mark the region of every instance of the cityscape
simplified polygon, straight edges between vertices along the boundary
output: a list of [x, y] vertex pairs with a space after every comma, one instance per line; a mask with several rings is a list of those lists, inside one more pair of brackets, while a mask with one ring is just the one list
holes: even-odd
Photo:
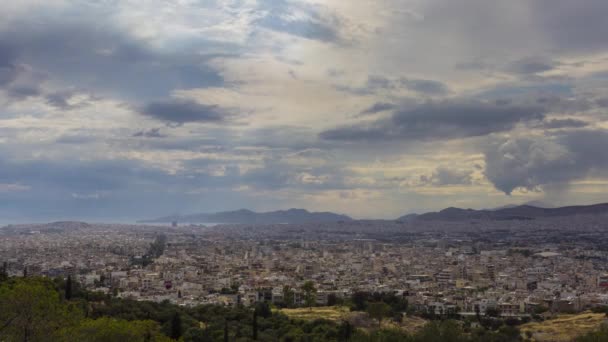
[[608, 0], [9, 0], [0, 2], [0, 342], [608, 342]]
[[[334, 307], [352, 299], [358, 293], [382, 293], [400, 297], [407, 305], [401, 313], [403, 321], [415, 317], [467, 320], [481, 315], [527, 322], [533, 320], [608, 308], [608, 220], [606, 211], [599, 214], [501, 220], [476, 219], [428, 220], [414, 217], [401, 220], [353, 220], [347, 221], [274, 224], [220, 224], [207, 226], [194, 224], [90, 224], [82, 222], [61, 222], [27, 225], [9, 225], [0, 230], [0, 257], [9, 276], [70, 277], [88, 291], [136, 301], [166, 302], [183, 307], [214, 305], [225, 307], [255, 307], [261, 303], [280, 308], [314, 307]], [[314, 300], [309, 303], [303, 287], [309, 281], [315, 286]], [[543, 341], [543, 332], [530, 333]]]

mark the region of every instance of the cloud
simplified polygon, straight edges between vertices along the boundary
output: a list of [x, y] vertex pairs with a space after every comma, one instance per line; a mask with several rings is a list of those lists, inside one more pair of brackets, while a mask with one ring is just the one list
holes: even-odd
[[328, 42], [332, 42], [338, 40], [338, 34], [335, 28], [327, 24], [310, 20], [289, 20], [275, 15], [271, 15], [257, 22], [261, 26], [269, 28], [273, 30], [304, 38]]
[[310, 165], [306, 163], [294, 163], [286, 158], [267, 158], [260, 167], [250, 169], [243, 172], [240, 176], [240, 181], [245, 184], [256, 190], [276, 190], [283, 189], [316, 191], [337, 190], [342, 190], [351, 188], [347, 181], [347, 176], [353, 176], [352, 172], [345, 170], [338, 165], [331, 165], [327, 164], [317, 165]]
[[557, 66], [552, 60], [540, 57], [529, 57], [527, 58], [521, 59], [514, 62], [509, 65], [506, 70], [518, 74], [533, 74], [540, 73], [552, 70]]
[[[18, 217], [23, 220], [44, 219], [63, 219], [68, 218], [103, 219], [140, 218], [160, 212], [164, 213], [179, 210], [201, 210], [201, 203], [205, 203], [208, 208], [222, 209], [229, 208], [240, 200], [231, 195], [230, 186], [238, 183], [238, 178], [215, 176], [201, 172], [185, 172], [171, 173], [144, 162], [136, 160], [116, 159], [78, 160], [74, 159], [45, 159], [17, 161], [0, 158], [0, 200], [3, 204], [0, 211], [4, 218]], [[209, 198], [201, 198], [200, 193], [192, 195], [192, 191], [202, 188]]]
[[66, 134], [68, 135], [63, 135], [58, 138], [55, 142], [61, 144], [69, 144], [80, 145], [97, 141], [97, 138], [91, 135], [83, 134]]
[[396, 108], [396, 105], [389, 103], [381, 102], [377, 102], [368, 108], [362, 111], [361, 111], [360, 115], [365, 115], [374, 114], [379, 112], [391, 110]]
[[68, 102], [74, 95], [74, 93], [70, 91], [58, 91], [46, 95], [45, 97], [48, 104], [59, 109], [67, 110], [68, 109], [76, 107], [72, 105]]
[[32, 84], [23, 84], [21, 85], [15, 85], [8, 88], [7, 93], [11, 98], [16, 99], [25, 99], [29, 97], [33, 97], [38, 96], [43, 92], [38, 85]]
[[140, 114], [168, 123], [181, 124], [193, 122], [204, 123], [217, 123], [224, 122], [230, 115], [228, 111], [216, 105], [201, 104], [192, 100], [180, 99], [171, 99], [171, 100], [152, 102], [148, 103], [139, 110]]
[[163, 138], [167, 136], [165, 135], [164, 135], [160, 132], [160, 128], [151, 128], [153, 129], [139, 131], [133, 134], [133, 137], [137, 137], [154, 138]]
[[419, 140], [423, 141], [462, 138], [488, 135], [492, 133], [511, 130], [517, 123], [542, 119], [546, 111], [542, 106], [509, 104], [503, 105], [489, 102], [473, 101], [450, 101], [430, 102], [411, 108], [406, 108], [395, 111], [391, 118], [387, 119], [382, 118], [370, 123], [361, 123], [350, 126], [340, 127], [322, 132], [319, 137], [326, 140], [347, 141], [362, 141], [373, 142], [403, 140], [404, 141]]
[[438, 167], [435, 171], [430, 177], [424, 175], [419, 178], [424, 183], [432, 185], [440, 186], [451, 185], [468, 185], [472, 184], [473, 179], [472, 178], [473, 170], [464, 170], [442, 167]]
[[41, 84], [44, 80], [44, 76], [39, 73], [34, 72], [29, 66], [18, 63], [14, 49], [6, 45], [0, 44], [0, 90], [4, 90], [9, 99], [14, 100], [23, 100], [28, 98], [39, 96], [42, 92]]
[[608, 2], [601, 0], [583, 0], [574, 2], [567, 0], [539, 0], [530, 3], [530, 12], [533, 18], [554, 48], [571, 53], [574, 51], [585, 52], [601, 51], [606, 49], [606, 45], [608, 41], [605, 33], [608, 32], [608, 23], [605, 19], [606, 13], [608, 13]]
[[30, 190], [30, 186], [24, 185], [17, 183], [0, 183], [0, 193], [5, 192], [17, 192], [26, 191]]
[[396, 78], [377, 75], [370, 75], [363, 87], [338, 87], [342, 90], [348, 91], [352, 93], [360, 95], [365, 94], [372, 94], [377, 93], [381, 90], [396, 91], [405, 89], [418, 94], [432, 96], [443, 96], [449, 93], [449, 87], [445, 84], [435, 80], [410, 78], [402, 77]]
[[[47, 1], [4, 1], [0, 7], [0, 178], [0, 184], [27, 184], [29, 191], [0, 191], [0, 216], [12, 212], [36, 214], [130, 215], [192, 209], [196, 211], [256, 206], [293, 205], [338, 207], [379, 216], [408, 205], [425, 210], [451, 205], [485, 206], [506, 196], [494, 196], [492, 185], [504, 191], [543, 189], [593, 177], [606, 178], [601, 140], [591, 133], [605, 127], [606, 53], [606, 0], [518, 0], [495, 2], [480, 0], [410, 2], [277, 0], [259, 1], [176, 1], [153, 0], [147, 1]], [[598, 198], [578, 186], [572, 200]], [[477, 181], [482, 171], [492, 183]], [[363, 192], [375, 193], [373, 200]]]
[[[0, 29], [0, 41], [5, 42], [0, 49], [0, 81], [8, 79], [7, 60], [13, 60], [12, 65], [28, 65], [35, 70], [43, 71], [58, 83], [69, 86], [75, 86], [76, 90], [85, 91], [131, 100], [150, 99], [167, 95], [177, 88], [183, 89], [221, 85], [224, 81], [219, 74], [208, 65], [209, 61], [216, 57], [218, 51], [237, 53], [237, 48], [218, 42], [206, 41], [202, 39], [191, 43], [191, 49], [181, 49], [165, 50], [155, 46], [125, 30], [121, 30], [107, 18], [90, 11], [68, 19], [36, 14], [21, 18], [14, 18], [15, 24], [4, 30]], [[202, 53], [198, 50], [206, 46], [208, 53]], [[53, 104], [61, 104], [61, 100], [57, 99]]]
[[608, 172], [608, 156], [603, 150], [608, 144], [608, 130], [580, 130], [579, 131], [561, 132], [554, 136], [545, 136], [533, 138], [513, 138], [498, 142], [488, 147], [485, 152], [485, 175], [496, 188], [508, 194], [519, 188], [535, 191], [549, 185], [558, 186], [566, 185], [571, 181], [583, 179], [594, 174], [600, 175]]
[[327, 8], [304, 3], [292, 2], [278, 0], [276, 1], [263, 2], [261, 6], [266, 15], [255, 21], [256, 25], [279, 32], [308, 39], [326, 42], [336, 42], [340, 40], [338, 30], [340, 23], [338, 17], [332, 13], [328, 13]]
[[444, 84], [440, 82], [432, 80], [416, 79], [402, 79], [401, 82], [406, 88], [410, 90], [421, 94], [438, 95], [446, 95], [449, 91], [448, 87]]
[[604, 108], [608, 107], [608, 97], [604, 98], [601, 98], [596, 100], [597, 105]]
[[552, 119], [543, 121], [532, 126], [536, 128], [549, 129], [575, 128], [580, 128], [588, 126], [590, 123], [585, 121], [576, 119], [567, 118], [565, 119]]
[[11, 48], [0, 43], [0, 87], [5, 86], [10, 83], [16, 79], [19, 72], [19, 68], [15, 63], [14, 54]]

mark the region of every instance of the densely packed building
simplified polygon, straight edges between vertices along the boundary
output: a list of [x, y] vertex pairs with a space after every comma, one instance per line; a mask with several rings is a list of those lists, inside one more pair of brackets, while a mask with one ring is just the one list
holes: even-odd
[[[391, 292], [406, 297], [412, 309], [438, 315], [454, 314], [475, 315], [493, 310], [503, 316], [526, 316], [544, 309], [556, 312], [576, 312], [595, 306], [608, 305], [608, 252], [605, 248], [608, 224], [602, 216], [582, 216], [565, 219], [540, 219], [528, 221], [424, 222], [362, 221], [314, 224], [282, 225], [155, 226], [150, 225], [90, 224], [74, 222], [59, 222], [50, 224], [8, 226], [0, 229], [0, 261], [11, 275], [72, 276], [88, 289], [140, 300], [169, 301], [182, 305], [193, 305], [209, 303], [227, 305], [249, 305], [261, 301], [294, 305], [303, 304], [302, 284], [309, 280], [315, 284], [317, 305], [326, 305], [359, 291], [374, 292]], [[160, 236], [166, 237], [163, 248], [153, 259], [150, 255], [151, 244]]]

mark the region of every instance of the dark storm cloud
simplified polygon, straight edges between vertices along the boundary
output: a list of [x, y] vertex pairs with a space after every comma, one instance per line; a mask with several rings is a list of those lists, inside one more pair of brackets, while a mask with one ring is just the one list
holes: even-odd
[[552, 70], [556, 67], [555, 63], [549, 59], [538, 57], [531, 57], [527, 58], [521, 59], [510, 64], [506, 69], [507, 71], [519, 74], [534, 74]]
[[133, 134], [133, 137], [137, 137], [154, 138], [162, 138], [167, 137], [160, 132], [160, 128], [151, 128], [153, 129], [139, 131]]
[[396, 105], [389, 103], [381, 102], [377, 102], [368, 108], [364, 110], [359, 114], [362, 115], [366, 115], [373, 114], [384, 111], [391, 110], [396, 108]]
[[543, 121], [532, 126], [536, 128], [548, 129], [552, 129], [575, 128], [580, 128], [588, 126], [589, 124], [588, 122], [581, 120], [568, 118], [566, 119], [552, 119]]
[[39, 96], [42, 92], [40, 85], [43, 78], [42, 75], [33, 72], [26, 66], [18, 63], [16, 53], [14, 47], [6, 44], [0, 43], [0, 90], [4, 90], [9, 99], [14, 100], [22, 100], [31, 97]]
[[596, 104], [601, 107], [605, 107], [604, 108], [608, 107], [608, 97], [604, 98], [602, 98], [595, 100]]
[[423, 183], [440, 186], [451, 185], [468, 185], [472, 184], [472, 170], [463, 170], [455, 169], [444, 167], [438, 167], [434, 173], [430, 176], [421, 176], [420, 179]]
[[35, 97], [41, 95], [42, 91], [38, 85], [32, 84], [24, 84], [20, 85], [16, 85], [10, 86], [7, 90], [7, 94], [10, 98], [15, 99], [25, 99], [29, 97]]
[[226, 110], [216, 105], [210, 105], [202, 104], [191, 100], [173, 99], [172, 100], [152, 102], [140, 109], [141, 114], [167, 123], [182, 124], [191, 122], [208, 123], [217, 123], [225, 121], [230, 115]]
[[397, 110], [390, 119], [379, 119], [370, 123], [362, 123], [350, 126], [345, 126], [325, 131], [320, 134], [321, 139], [343, 141], [363, 141], [374, 142], [400, 140], [438, 140], [481, 136], [497, 132], [507, 131], [513, 128], [517, 123], [542, 119], [546, 111], [542, 106], [530, 105], [517, 105], [513, 104], [501, 105], [477, 101], [444, 101], [442, 102], [429, 102], [410, 109]]
[[378, 88], [383, 89], [393, 89], [397, 87], [398, 83], [398, 81], [390, 79], [386, 77], [380, 76], [372, 75], [368, 77], [366, 84], [366, 88], [367, 88], [371, 91]]
[[446, 95], [449, 91], [448, 87], [444, 84], [440, 82], [432, 80], [416, 79], [402, 79], [401, 82], [406, 88], [412, 91], [423, 94], [436, 95]]
[[47, 104], [60, 109], [68, 109], [73, 107], [69, 103], [70, 98], [74, 95], [73, 92], [67, 91], [62, 91], [60, 92], [56, 92], [49, 94], [45, 96]]
[[596, 105], [587, 98], [581, 97], [564, 98], [557, 96], [553, 95], [551, 96], [542, 96], [536, 99], [536, 102], [541, 105], [546, 106], [549, 110], [553, 112], [566, 113], [573, 113], [585, 111], [590, 109]]
[[320, 141], [315, 131], [305, 127], [281, 126], [268, 127], [250, 130], [243, 134], [225, 126], [221, 126], [210, 129], [202, 129], [198, 131], [192, 131], [190, 136], [167, 136], [162, 139], [137, 139], [133, 142], [138, 148], [154, 150], [180, 150], [219, 154], [227, 156], [251, 158], [257, 159], [269, 155], [276, 154], [281, 155], [287, 153], [291, 154], [299, 151], [320, 150], [326, 151], [332, 147], [331, 143]]
[[5, 67], [10, 66], [14, 63], [15, 59], [15, 56], [14, 51], [8, 44], [0, 42], [0, 67]]
[[572, 181], [586, 178], [590, 175], [605, 175], [608, 170], [608, 154], [604, 153], [605, 146], [608, 146], [608, 131], [602, 130], [578, 130], [580, 131], [561, 132], [554, 136], [534, 138], [518, 138], [499, 142], [490, 146], [485, 152], [485, 158], [486, 164], [485, 175], [494, 185], [498, 189], [508, 194], [517, 188], [536, 190], [548, 185], [556, 186], [565, 185]]
[[19, 67], [15, 64], [15, 60], [14, 51], [10, 47], [0, 43], [0, 88], [10, 83], [15, 80], [19, 72]]
[[[5, 43], [0, 48], [0, 82], [7, 78], [7, 66], [22, 64], [29, 65], [36, 70], [47, 72], [49, 76], [66, 84], [84, 90], [126, 98], [141, 99], [165, 96], [175, 89], [214, 86], [223, 84], [223, 78], [206, 64], [217, 55], [213, 51], [230, 49], [229, 45], [201, 40], [190, 43], [192, 50], [180, 50], [164, 51], [151, 47], [147, 42], [136, 39], [128, 33], [116, 30], [114, 25], [105, 26], [98, 21], [104, 19], [87, 20], [86, 18], [61, 20], [53, 18], [32, 16], [31, 18], [20, 18], [23, 22], [8, 29], [0, 32], [0, 41]], [[205, 55], [194, 51], [205, 46], [209, 52]], [[237, 49], [234, 45], [230, 51], [237, 53]], [[33, 18], [39, 19], [34, 24]]]
[[405, 77], [397, 78], [393, 78], [376, 75], [370, 75], [363, 86], [350, 86], [338, 85], [334, 87], [338, 90], [356, 95], [367, 95], [376, 94], [387, 91], [392, 92], [397, 92], [403, 90], [407, 90], [416, 94], [437, 97], [442, 97], [448, 95], [450, 91], [449, 87], [443, 83], [434, 80], [406, 78]]
[[543, 105], [551, 105], [571, 103], [573, 102], [567, 98], [573, 96], [573, 85], [563, 82], [551, 82], [547, 83], [535, 83], [523, 85], [519, 83], [506, 83], [493, 88], [485, 89], [476, 94], [475, 98], [483, 100], [504, 101], [509, 101], [513, 102], [514, 99], [522, 99], [531, 100]]

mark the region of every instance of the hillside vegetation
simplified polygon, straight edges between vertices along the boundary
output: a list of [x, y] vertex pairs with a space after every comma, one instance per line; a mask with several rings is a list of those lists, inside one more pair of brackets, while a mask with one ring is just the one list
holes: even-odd
[[522, 336], [529, 337], [532, 341], [543, 342], [548, 342], [573, 341], [577, 338], [590, 332], [599, 329], [601, 325], [606, 319], [606, 315], [602, 313], [585, 312], [580, 314], [570, 315], [562, 315], [556, 318], [547, 320], [542, 322], [532, 322], [524, 324], [520, 328]]

